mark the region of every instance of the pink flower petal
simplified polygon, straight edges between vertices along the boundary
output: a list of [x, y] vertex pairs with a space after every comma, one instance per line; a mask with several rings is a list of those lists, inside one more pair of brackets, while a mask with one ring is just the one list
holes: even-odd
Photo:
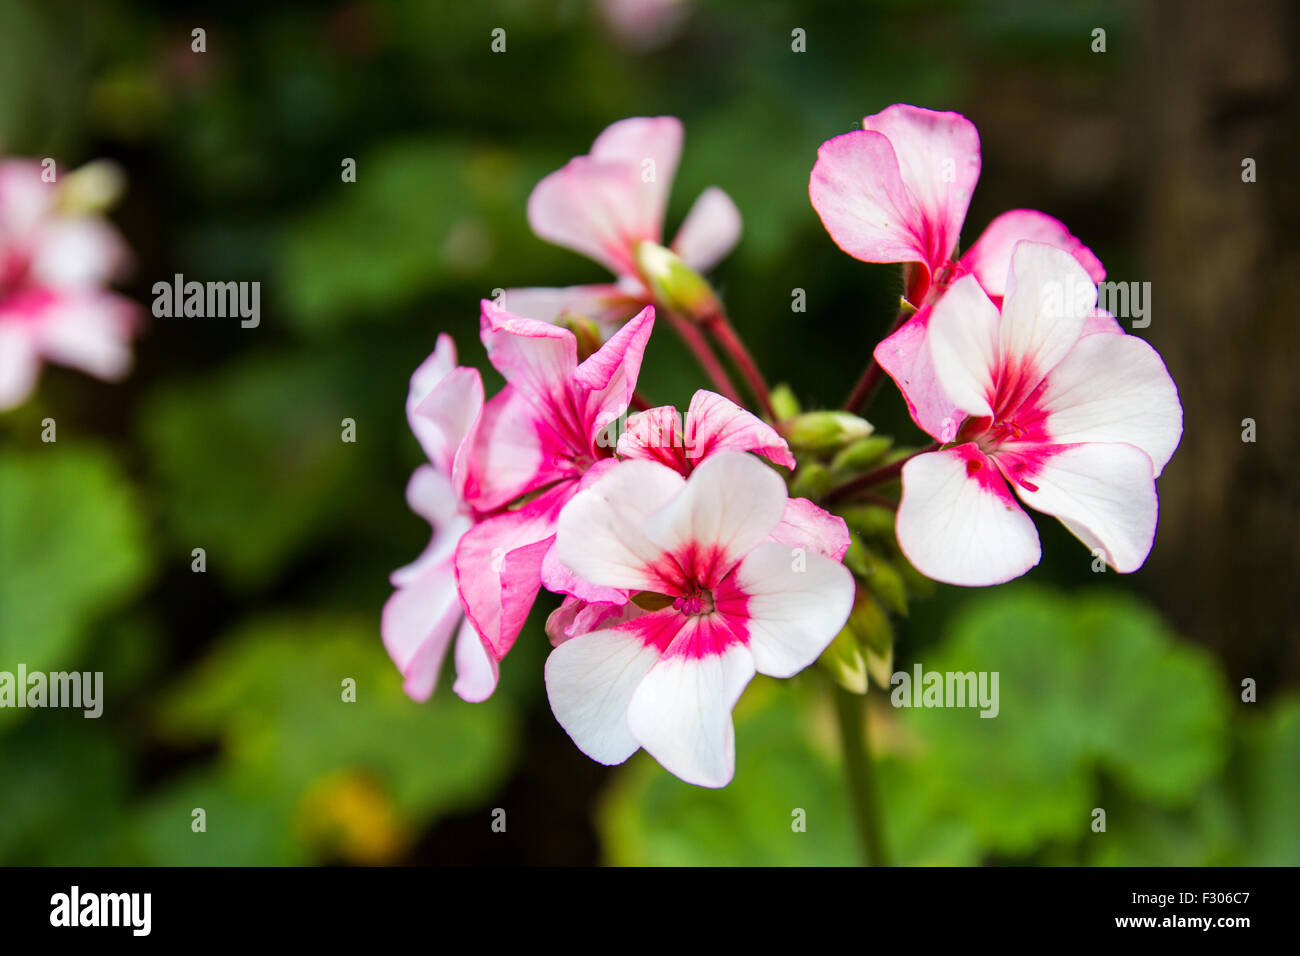
[[1023, 209], [1004, 212], [992, 221], [977, 240], [961, 257], [960, 263], [966, 271], [974, 274], [988, 295], [997, 301], [1005, 295], [1013, 248], [1018, 241], [1030, 241], [1048, 244], [1072, 254], [1095, 283], [1105, 279], [1105, 269], [1097, 257], [1058, 220], [1041, 212]]
[[940, 386], [931, 357], [927, 332], [932, 306], [926, 305], [875, 348], [874, 357], [881, 367], [897, 384], [904, 397], [913, 420], [926, 432], [942, 441], [951, 441], [964, 416]]
[[[999, 312], [973, 276], [966, 276], [956, 281], [934, 306], [927, 329], [930, 352], [936, 380], [941, 390], [967, 415], [990, 416], [1001, 369], [998, 356]], [[953, 436], [936, 435], [939, 439], [950, 441]]]
[[877, 132], [853, 131], [830, 139], [821, 146], [811, 174], [809, 189], [810, 200], [831, 238], [843, 251], [862, 261], [884, 263], [913, 261], [927, 263], [927, 270], [939, 263], [930, 263], [930, 242], [920, 212], [900, 177], [898, 159], [887, 137]]
[[748, 644], [758, 672], [772, 677], [789, 678], [813, 663], [845, 625], [852, 607], [855, 589], [852, 573], [840, 563], [820, 554], [769, 542], [759, 545], [743, 559], [733, 575], [735, 587], [746, 595]]
[[719, 263], [738, 243], [742, 230], [742, 217], [734, 202], [724, 191], [717, 187], [709, 187], [695, 201], [670, 246], [695, 272], [706, 273]]
[[774, 428], [721, 395], [704, 389], [695, 391], [687, 413], [685, 427], [685, 451], [688, 459], [696, 464], [711, 455], [724, 450], [753, 452], [777, 464], [793, 468], [796, 462], [785, 441]]
[[781, 521], [769, 536], [769, 540], [791, 548], [800, 548], [826, 556], [836, 561], [841, 561], [850, 544], [850, 538], [847, 526], [843, 518], [826, 511], [807, 499], [801, 498], [792, 498], [787, 501]]
[[899, 544], [907, 559], [923, 574], [938, 581], [965, 586], [985, 586], [1004, 582], [1019, 576], [1039, 562], [1041, 551], [1033, 522], [1017, 504], [993, 463], [972, 443], [921, 455], [908, 461], [902, 472], [902, 495], [896, 525]]
[[686, 782], [708, 787], [724, 787], [734, 776], [734, 730], [730, 712], [756, 671], [753, 656], [718, 616], [685, 618], [686, 623], [660, 660], [651, 667], [635, 687], [625, 718], [632, 737], [665, 768]]
[[953, 254], [981, 168], [980, 144], [977, 129], [966, 117], [954, 112], [940, 112], [897, 103], [863, 120], [864, 130], [877, 132], [887, 137], [896, 156], [901, 180], [920, 213], [925, 228], [921, 237], [926, 256], [919, 260], [934, 269], [941, 265]]
[[1122, 573], [1134, 572], [1144, 563], [1154, 540], [1158, 507], [1151, 459], [1140, 448], [1125, 444], [1087, 443], [1062, 446], [1021, 446], [999, 450], [996, 456], [1004, 475], [1023, 462], [1030, 466], [1018, 472], [1017, 494], [1023, 502], [1038, 511], [1055, 516], [1090, 549], [1101, 549], [1109, 565]]
[[1142, 339], [1128, 334], [1086, 334], [1050, 373], [1033, 401], [1047, 412], [1044, 428], [1054, 444], [1121, 443], [1137, 446], [1151, 458], [1157, 477], [1170, 459], [1182, 435], [1182, 411], [1177, 389], [1158, 353]]

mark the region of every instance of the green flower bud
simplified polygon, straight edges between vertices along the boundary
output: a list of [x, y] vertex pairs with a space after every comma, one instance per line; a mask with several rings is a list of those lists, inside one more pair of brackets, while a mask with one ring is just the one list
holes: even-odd
[[835, 451], [847, 444], [869, 436], [874, 429], [870, 423], [847, 412], [839, 411], [815, 411], [801, 414], [783, 423], [780, 430], [792, 448], [816, 453]]
[[594, 321], [575, 313], [565, 313], [558, 318], [556, 324], [573, 332], [577, 340], [577, 361], [582, 362], [602, 346], [602, 338], [599, 328]]
[[844, 519], [850, 530], [867, 539], [876, 539], [888, 542], [895, 541], [895, 511], [880, 505], [866, 504], [864, 505], [849, 505], [837, 509], [838, 514]]
[[868, 689], [868, 665], [857, 638], [851, 629], [846, 626], [824, 651], [819, 659], [819, 663], [829, 674], [836, 683], [852, 693], [865, 694]]
[[794, 477], [790, 487], [790, 493], [792, 497], [801, 497], [815, 499], [819, 498], [827, 492], [831, 485], [831, 475], [829, 469], [817, 462], [805, 462], [799, 468]]
[[700, 321], [720, 312], [721, 307], [713, 290], [706, 280], [691, 268], [677, 255], [663, 246], [647, 241], [637, 243], [635, 257], [641, 277], [651, 291], [657, 304], [694, 321]]
[[865, 589], [859, 588], [849, 620], [848, 625], [865, 647], [881, 657], [888, 655], [892, 661], [893, 634], [892, 627], [883, 608]]
[[855, 441], [843, 448], [833, 459], [831, 465], [832, 471], [839, 475], [854, 475], [865, 472], [877, 463], [890, 449], [893, 443], [892, 437], [884, 435], [871, 435]]
[[793, 418], [801, 413], [801, 407], [791, 388], [786, 383], [779, 383], [770, 391], [770, 399], [778, 421], [782, 421]]

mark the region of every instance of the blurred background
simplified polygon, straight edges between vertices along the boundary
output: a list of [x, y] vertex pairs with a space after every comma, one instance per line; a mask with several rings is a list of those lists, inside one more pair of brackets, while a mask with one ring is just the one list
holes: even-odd
[[[962, 240], [1007, 208], [1035, 207], [1063, 219], [1120, 280], [1152, 283], [1150, 340], [1166, 359], [1186, 406], [1184, 441], [1160, 481], [1162, 517], [1151, 561], [1136, 575], [1093, 574], [1090, 554], [1053, 521], [1039, 521], [1045, 561], [1019, 583], [987, 593], [944, 587], [894, 621], [897, 669], [1000, 671], [1001, 714], [893, 709], [877, 688], [867, 698], [890, 855], [896, 863], [1300, 864], [1300, 538], [1297, 199], [1296, 9], [1288, 3], [968, 2], [785, 3], [680, 1], [649, 26], [627, 27], [626, 4], [508, 0], [201, 4], [14, 0], [0, 5], [0, 142], [6, 155], [119, 162], [130, 186], [113, 217], [137, 255], [129, 293], [147, 310], [157, 280], [261, 281], [261, 327], [220, 319], [146, 319], [133, 375], [120, 386], [48, 367], [33, 400], [0, 418], [0, 670], [103, 670], [106, 704], [98, 721], [68, 710], [0, 710], [0, 861], [6, 864], [851, 863], [856, 859], [831, 710], [820, 675], [752, 684], [737, 709], [737, 781], [719, 793], [685, 786], [642, 755], [612, 770], [585, 759], [550, 716], [542, 682], [544, 594], [487, 704], [462, 704], [445, 684], [426, 706], [409, 702], [378, 638], [388, 573], [420, 553], [429, 529], [402, 500], [420, 453], [402, 414], [409, 375], [447, 330], [467, 363], [482, 365], [477, 302], [497, 288], [604, 281], [599, 267], [531, 236], [524, 214], [530, 188], [622, 116], [675, 114], [687, 135], [666, 225], [671, 232], [704, 186], [723, 186], [745, 215], [744, 239], [714, 277], [769, 379], [788, 382], [807, 407], [840, 403], [894, 314], [900, 270], [855, 262], [833, 246], [806, 199], [818, 144], [895, 101], [965, 112], [981, 131], [984, 167]], [[640, 390], [653, 401], [684, 404], [704, 379], [664, 327], [650, 344]], [[885, 388], [869, 413], [880, 429], [917, 440], [897, 392]], [[58, 443], [40, 442], [42, 418], [58, 420]], [[357, 680], [357, 703], [340, 703], [340, 680]], [[341, 419], [356, 420], [356, 443], [340, 441]], [[192, 809], [205, 809], [207, 833], [191, 832]], [[1241, 181], [1245, 157], [1257, 160], [1257, 183]], [[202, 27], [208, 52], [191, 52], [191, 30]], [[356, 183], [341, 182], [343, 159], [356, 159]], [[807, 833], [791, 832], [793, 810], [806, 811]], [[1107, 810], [1107, 832], [1090, 829], [1096, 807]], [[793, 290], [806, 291], [807, 312], [791, 312]], [[505, 29], [506, 52], [491, 52], [493, 29]], [[1244, 679], [1257, 682], [1257, 702], [1241, 701]]]

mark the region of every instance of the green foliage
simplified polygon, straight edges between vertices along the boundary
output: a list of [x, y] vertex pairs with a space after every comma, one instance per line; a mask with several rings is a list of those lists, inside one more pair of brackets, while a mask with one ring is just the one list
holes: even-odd
[[[1300, 796], [1300, 701], [1287, 701], [1270, 715], [1246, 722], [1234, 745], [1229, 729], [1225, 688], [1204, 654], [1177, 642], [1152, 612], [1131, 598], [1102, 593], [1070, 597], [1018, 586], [970, 600], [938, 647], [922, 663], [925, 671], [999, 671], [1000, 714], [987, 720], [975, 709], [909, 709], [888, 707], [886, 693], [872, 692], [871, 736], [888, 845], [896, 863], [964, 865], [997, 858], [1111, 864], [1294, 863], [1300, 860], [1294, 807]], [[806, 681], [781, 686], [759, 678], [736, 712], [737, 768], [735, 781], [721, 792], [689, 787], [642, 755], [634, 759], [610, 794], [600, 819], [610, 861], [623, 864], [760, 865], [843, 864], [857, 861], [824, 686]], [[1240, 793], [1225, 793], [1222, 772], [1230, 752]], [[1093, 807], [1107, 809], [1107, 832], [1091, 831]], [[806, 833], [791, 831], [794, 809], [806, 810]]]
[[[320, 838], [327, 849], [334, 827], [358, 842], [357, 857], [395, 852], [436, 815], [468, 805], [498, 784], [512, 757], [516, 718], [508, 701], [499, 697], [483, 705], [467, 705], [443, 689], [426, 705], [414, 705], [401, 690], [399, 677], [380, 646], [371, 621], [319, 616], [258, 621], [232, 635], [171, 689], [158, 714], [157, 731], [173, 744], [192, 746], [216, 740], [221, 754], [215, 772], [175, 782], [146, 809], [142, 835], [153, 859], [170, 865], [194, 862], [189, 845], [218, 840], [233, 826], [237, 845], [210, 849], [224, 860], [240, 852], [239, 862], [295, 862]], [[190, 807], [208, 808], [208, 834], [189, 838]], [[258, 832], [299, 834], [306, 846], [278, 839], [268, 842], [237, 832], [246, 825]], [[355, 701], [345, 700], [345, 681], [355, 682]]]
[[[145, 541], [146, 528], [132, 484], [111, 454], [102, 449], [58, 442], [43, 446], [39, 451], [6, 452], [0, 459], [0, 669], [12, 670], [20, 661], [31, 671], [57, 670], [74, 663], [90, 638], [97, 618], [140, 591], [150, 568]], [[16, 712], [0, 710], [0, 723]]]

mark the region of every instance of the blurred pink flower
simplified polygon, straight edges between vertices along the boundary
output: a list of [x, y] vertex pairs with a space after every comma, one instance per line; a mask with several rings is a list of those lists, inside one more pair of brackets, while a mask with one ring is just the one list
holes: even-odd
[[405, 678], [404, 691], [417, 702], [427, 700], [436, 686], [444, 657], [455, 633], [456, 681], [452, 690], [467, 701], [482, 701], [491, 695], [497, 683], [497, 665], [462, 609], [456, 584], [453, 556], [462, 536], [473, 526], [477, 517], [465, 498], [472, 451], [484, 404], [481, 377], [476, 369], [456, 366], [456, 351], [450, 336], [440, 334], [436, 349], [412, 376], [406, 407], [408, 422], [430, 461], [415, 470], [406, 490], [409, 506], [433, 526], [433, 537], [424, 552], [413, 563], [392, 573], [391, 582], [396, 589], [382, 610], [381, 631], [386, 649]]
[[[579, 156], [538, 183], [528, 201], [528, 220], [537, 236], [581, 254], [607, 267], [617, 277], [614, 283], [556, 288], [521, 288], [506, 290], [503, 304], [515, 314], [552, 323], [570, 313], [597, 321], [606, 334], [653, 300], [637, 269], [636, 245], [643, 241], [662, 243], [663, 221], [682, 146], [682, 125], [674, 116], [652, 118], [628, 118], [612, 124], [597, 137], [588, 156]], [[692, 269], [702, 273], [712, 268], [734, 247], [741, 233], [741, 217], [734, 203], [720, 188], [710, 186], [696, 200], [670, 246]]]
[[0, 161], [0, 411], [20, 405], [33, 391], [43, 360], [70, 366], [110, 381], [126, 376], [132, 361], [128, 342], [138, 327], [138, 308], [133, 302], [106, 289], [107, 282], [120, 276], [128, 261], [128, 250], [116, 230], [100, 215], [73, 211], [67, 200], [66, 178], [48, 183], [41, 177], [45, 167], [34, 161], [13, 159]]

